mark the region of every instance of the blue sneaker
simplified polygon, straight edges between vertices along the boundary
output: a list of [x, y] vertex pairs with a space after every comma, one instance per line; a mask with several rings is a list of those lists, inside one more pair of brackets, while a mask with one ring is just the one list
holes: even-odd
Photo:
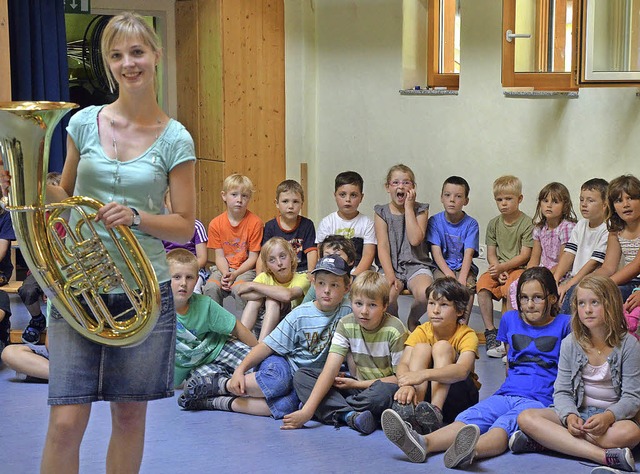
[[369, 435], [375, 431], [377, 427], [376, 421], [372, 413], [368, 410], [361, 412], [354, 412], [349, 415], [346, 420], [348, 426], [353, 429], [365, 435]]

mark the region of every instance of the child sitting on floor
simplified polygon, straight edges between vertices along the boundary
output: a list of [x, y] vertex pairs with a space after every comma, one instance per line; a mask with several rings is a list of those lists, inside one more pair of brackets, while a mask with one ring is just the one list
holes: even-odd
[[[331, 339], [339, 320], [352, 311], [345, 297], [350, 285], [350, 268], [343, 259], [337, 256], [329, 256], [320, 259], [313, 271], [317, 298], [314, 302], [301, 305], [289, 313], [265, 339], [256, 345], [238, 367], [230, 380], [226, 379], [219, 384], [220, 390], [217, 397], [211, 400], [212, 409], [231, 411], [263, 416], [272, 416], [277, 420], [298, 409], [300, 402], [293, 388], [293, 375], [300, 367], [312, 367], [321, 368], [326, 360]], [[252, 368], [257, 368], [254, 372], [248, 373]]]
[[[304, 404], [301, 409], [284, 417], [283, 429], [295, 429], [301, 427], [314, 416], [325, 424], [343, 424], [364, 434], [371, 434], [377, 427], [381, 413], [392, 405], [393, 395], [397, 389], [395, 372], [407, 334], [404, 324], [397, 318], [385, 312], [389, 298], [389, 285], [382, 274], [371, 271], [366, 271], [357, 276], [352, 285], [350, 294], [353, 313], [342, 318], [338, 323], [324, 368], [301, 368], [294, 375], [294, 388], [299, 398]], [[351, 376], [339, 371], [350, 353], [354, 365], [349, 367]]]
[[445, 451], [444, 463], [447, 468], [470, 466], [474, 459], [497, 456], [507, 450], [509, 436], [517, 430], [517, 415], [527, 408], [545, 408], [551, 404], [561, 342], [570, 332], [569, 315], [558, 314], [558, 296], [557, 287], [552, 273], [544, 267], [535, 267], [526, 270], [520, 277], [517, 290], [519, 311], [509, 311], [503, 315], [497, 338], [507, 346], [507, 375], [504, 383], [493, 395], [459, 414], [453, 423], [423, 437], [413, 429], [393, 410], [386, 410], [382, 416], [382, 424], [385, 435], [405, 453], [412, 462], [424, 462], [429, 453]]
[[223, 308], [209, 297], [193, 292], [198, 279], [199, 266], [195, 256], [186, 249], [174, 249], [167, 254], [171, 277], [171, 282], [177, 320], [176, 347], [174, 385], [179, 386], [187, 379], [183, 393], [178, 399], [178, 404], [185, 409], [206, 409], [207, 390], [222, 376], [230, 376], [249, 351], [257, 342], [253, 334], [238, 321], [235, 316]]
[[427, 434], [453, 421], [460, 412], [478, 403], [480, 385], [474, 372], [475, 361], [478, 357], [478, 338], [475, 332], [463, 322], [469, 296], [468, 289], [453, 277], [438, 278], [427, 290], [427, 310], [429, 321], [424, 323], [414, 330], [406, 341], [404, 351], [397, 370], [399, 389], [394, 396], [395, 402], [392, 408], [420, 434]]
[[254, 281], [243, 284], [236, 292], [247, 302], [242, 314], [241, 321], [247, 328], [259, 334], [258, 340], [262, 341], [277, 325], [286, 314], [301, 303], [306, 292], [310, 286], [310, 282], [306, 274], [296, 273], [297, 262], [296, 253], [292, 246], [283, 237], [273, 237], [264, 244], [260, 253], [260, 257], [264, 271], [257, 276]]
[[557, 377], [555, 385], [553, 408], [523, 411], [518, 418], [519, 429], [511, 436], [509, 446], [513, 453], [533, 452], [548, 449], [579, 458], [584, 458], [620, 470], [635, 471], [635, 463], [631, 451], [640, 441], [639, 415], [640, 405], [640, 345], [627, 331], [622, 312], [622, 295], [611, 278], [590, 274], [578, 284], [573, 296], [572, 333], [562, 342]]

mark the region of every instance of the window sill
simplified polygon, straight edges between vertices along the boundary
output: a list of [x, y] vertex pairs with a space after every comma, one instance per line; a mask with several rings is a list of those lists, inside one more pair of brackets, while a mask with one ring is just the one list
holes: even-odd
[[413, 96], [458, 96], [458, 90], [447, 89], [429, 88], [420, 88], [418, 89], [403, 89], [399, 90], [400, 95]]
[[534, 90], [510, 89], [504, 89], [503, 92], [504, 96], [508, 98], [559, 98], [576, 99], [580, 97], [578, 91], [556, 91]]

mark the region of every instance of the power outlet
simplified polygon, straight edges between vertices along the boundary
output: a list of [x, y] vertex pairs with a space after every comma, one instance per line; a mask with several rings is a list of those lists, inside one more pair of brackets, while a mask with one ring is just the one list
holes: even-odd
[[486, 251], [487, 253], [486, 245], [479, 245], [479, 253], [477, 258], [479, 259], [486, 260]]

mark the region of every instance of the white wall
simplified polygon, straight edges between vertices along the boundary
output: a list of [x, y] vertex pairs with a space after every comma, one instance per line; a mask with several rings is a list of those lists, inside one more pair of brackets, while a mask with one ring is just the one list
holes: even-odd
[[457, 97], [400, 97], [401, 78], [402, 2], [398, 0], [286, 0], [287, 170], [289, 177], [298, 178], [299, 162], [309, 162], [309, 217], [316, 221], [336, 208], [333, 198], [333, 179], [338, 172], [353, 168], [365, 178], [365, 199], [360, 210], [373, 217], [373, 204], [388, 202], [382, 185], [388, 167], [401, 161], [411, 167], [417, 175], [419, 200], [431, 203], [431, 213], [440, 211], [439, 195], [442, 181], [452, 173], [466, 177], [471, 187], [469, 213], [479, 220], [483, 242], [485, 225], [496, 213], [491, 188], [493, 180], [501, 174], [515, 174], [524, 181], [523, 210], [533, 216], [536, 194], [548, 182], [556, 180], [567, 184], [576, 206], [580, 184], [591, 177], [612, 178], [623, 173], [640, 173], [637, 156], [640, 149], [640, 101], [634, 88], [605, 88], [581, 89], [579, 99], [516, 99], [503, 97], [501, 82], [501, 0], [461, 0], [461, 65], [460, 92]]

